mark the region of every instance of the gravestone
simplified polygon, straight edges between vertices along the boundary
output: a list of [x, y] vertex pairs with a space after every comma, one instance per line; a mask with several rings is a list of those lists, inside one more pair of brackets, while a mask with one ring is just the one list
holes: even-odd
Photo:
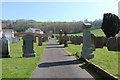
[[20, 42], [20, 38], [19, 36], [19, 40]]
[[36, 56], [34, 50], [34, 36], [29, 34], [26, 34], [23, 38], [23, 47], [22, 45], [23, 51], [23, 57], [35, 57]]
[[80, 45], [82, 42], [82, 37], [80, 36], [76, 36], [75, 41], [75, 45]]
[[96, 43], [95, 47], [98, 48], [103, 48], [104, 44], [104, 42], [105, 38], [103, 37], [96, 37]]
[[75, 42], [75, 36], [74, 37], [73, 35], [71, 40], [73, 45]]
[[34, 43], [36, 43], [36, 36], [34, 36]]
[[59, 44], [61, 45], [63, 43], [62, 38], [62, 30], [60, 30], [60, 35]]
[[38, 46], [42, 46], [42, 36], [39, 36], [38, 39]]
[[15, 37], [13, 37], [12, 40], [12, 44], [15, 44]]
[[92, 25], [89, 23], [83, 23], [83, 45], [81, 54], [82, 58], [87, 59], [92, 59], [94, 56], [93, 52], [92, 54], [93, 50], [93, 49], [91, 45], [91, 38], [90, 29]]
[[108, 38], [104, 37], [104, 46], [107, 46]]
[[67, 38], [67, 32], [65, 30], [64, 35], [64, 47], [68, 47]]
[[117, 39], [116, 37], [110, 37], [108, 40], [107, 47], [109, 51], [117, 51], [118, 50], [118, 46]]
[[3, 34], [2, 37], [2, 39], [0, 39], [0, 46], [1, 50], [0, 53], [0, 57], [5, 58], [9, 58], [10, 57], [9, 52], [9, 41], [5, 36], [5, 34]]
[[91, 45], [94, 52], [96, 48], [96, 38], [94, 34], [91, 34]]
[[117, 38], [117, 45], [118, 43], [117, 47], [118, 45], [118, 51], [120, 51], [120, 37]]
[[13, 37], [12, 40], [12, 44], [17, 43], [19, 40], [19, 38], [17, 37]]

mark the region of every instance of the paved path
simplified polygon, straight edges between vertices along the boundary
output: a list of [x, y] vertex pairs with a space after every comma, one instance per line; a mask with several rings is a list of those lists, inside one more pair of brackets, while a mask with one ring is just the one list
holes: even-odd
[[65, 49], [64, 49], [57, 44], [54, 39], [51, 39], [47, 46], [46, 47], [44, 51], [44, 54], [43, 54], [39, 64], [36, 69], [33, 73], [31, 78], [92, 78], [92, 77], [88, 72], [81, 68], [79, 66], [75, 59], [72, 57], [74, 56], [70, 56]]

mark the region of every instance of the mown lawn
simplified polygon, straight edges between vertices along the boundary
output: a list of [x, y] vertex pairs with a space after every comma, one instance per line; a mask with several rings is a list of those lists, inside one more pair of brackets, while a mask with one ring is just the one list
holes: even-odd
[[[91, 33], [95, 35], [96, 36], [105, 36], [103, 31], [101, 29], [97, 29], [95, 30], [91, 30]], [[76, 34], [67, 34], [67, 36], [72, 36], [70, 35], [77, 36], [82, 36], [84, 34], [82, 33], [78, 33]], [[59, 34], [54, 34], [57, 35], [59, 36]], [[64, 34], [63, 33], [63, 35], [64, 35]]]
[[36, 55], [36, 57], [27, 58], [23, 58], [22, 55], [23, 54], [22, 49], [23, 42], [22, 39], [17, 43], [13, 44], [10, 42], [10, 54], [11, 58], [2, 58], [2, 78], [30, 78], [32, 74], [32, 73], [35, 69], [37, 67], [38, 63], [40, 60], [42, 54], [44, 50], [44, 49], [46, 46], [48, 42], [44, 42], [43, 45], [44, 46], [38, 46], [38, 43], [34, 43], [34, 48]]
[[[102, 48], [97, 48], [96, 51], [92, 52], [94, 53], [94, 58], [89, 61], [99, 66], [107, 71], [120, 78], [120, 74], [118, 74], [118, 68], [119, 66], [120, 67], [119, 65], [118, 67], [118, 59], [118, 55], [120, 52], [116, 51], [108, 51], [107, 47], [103, 47], [105, 48], [100, 49]], [[78, 56], [81, 57], [82, 48], [83, 44], [80, 45], [68, 44], [69, 47], [65, 47], [65, 49], [73, 55], [74, 54], [77, 52], [78, 52]], [[98, 30], [92, 30], [91, 33], [92, 33], [96, 36], [105, 36], [101, 29], [96, 29]], [[81, 33], [78, 35], [82, 36], [82, 33]], [[79, 34], [75, 34], [73, 35], [77, 35]], [[67, 42], [70, 43], [70, 42], [71, 41]]]

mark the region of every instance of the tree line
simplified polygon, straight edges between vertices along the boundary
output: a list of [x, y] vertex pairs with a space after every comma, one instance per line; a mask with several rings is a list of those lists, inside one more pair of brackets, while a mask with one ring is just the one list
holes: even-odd
[[71, 34], [75, 33], [79, 33], [82, 32], [82, 26], [83, 22], [89, 22], [91, 23], [93, 27], [90, 29], [98, 29], [100, 28], [102, 24], [102, 20], [100, 19], [96, 19], [96, 20], [92, 22], [93, 21], [88, 21], [87, 19], [83, 21], [73, 22], [38, 22], [34, 20], [27, 20], [21, 19], [19, 20], [2, 20], [2, 28], [5, 29], [14, 29], [14, 31], [19, 32], [25, 32], [25, 30], [27, 30], [29, 28], [38, 28], [42, 30], [43, 31], [45, 32], [43, 33], [54, 33], [58, 34], [61, 29], [64, 31], [68, 32], [66, 33], [71, 33]]

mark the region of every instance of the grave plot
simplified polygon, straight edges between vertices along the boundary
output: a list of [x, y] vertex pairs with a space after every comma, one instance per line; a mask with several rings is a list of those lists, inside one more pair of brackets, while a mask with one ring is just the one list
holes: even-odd
[[34, 50], [36, 54], [36, 57], [31, 57], [25, 58], [27, 57], [22, 57], [23, 53], [22, 48], [23, 44], [23, 40], [21, 36], [20, 39], [20, 41], [16, 42], [18, 43], [12, 44], [12, 42], [10, 42], [10, 51], [9, 55], [10, 53], [10, 58], [2, 58], [2, 77], [5, 78], [30, 78], [32, 73], [35, 69], [40, 59], [45, 47], [46, 47], [47, 44], [49, 40], [46, 42], [41, 43], [43, 44], [42, 46], [38, 46], [38, 36], [36, 39], [36, 43], [34, 43]]

